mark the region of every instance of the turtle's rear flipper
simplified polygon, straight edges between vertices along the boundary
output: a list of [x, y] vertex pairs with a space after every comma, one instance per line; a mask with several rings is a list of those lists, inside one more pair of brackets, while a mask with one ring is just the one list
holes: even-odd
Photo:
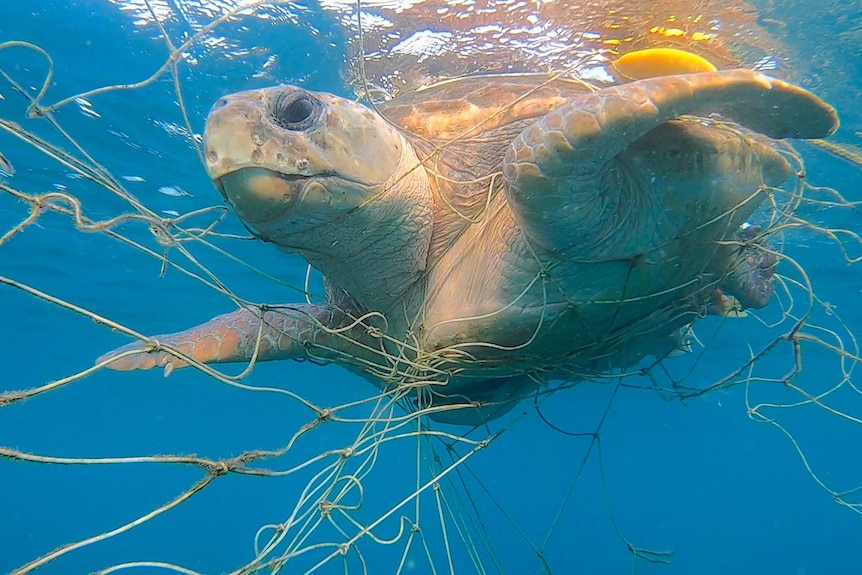
[[734, 238], [735, 242], [726, 246], [730, 251], [729, 257], [728, 274], [721, 286], [737, 299], [743, 309], [752, 308], [758, 309], [766, 306], [771, 299], [775, 289], [775, 271], [779, 261], [779, 255], [768, 243], [766, 237], [762, 235], [760, 226], [747, 224], [736, 231]]
[[[717, 113], [750, 129], [773, 138], [821, 138], [832, 134], [839, 127], [835, 110], [803, 89], [749, 70], [729, 70], [652, 78], [607, 88], [575, 98], [550, 112], [515, 138], [505, 157], [503, 169], [507, 198], [522, 228], [535, 243], [549, 250], [562, 251], [589, 244], [597, 232], [632, 221], [619, 210], [644, 211], [650, 207], [646, 203], [636, 207], [627, 202], [622, 207], [618, 197], [608, 192], [602, 178], [611, 169], [614, 158], [654, 129], [681, 116]], [[628, 230], [622, 228], [613, 232], [625, 234]]]
[[284, 359], [307, 359], [309, 344], [326, 344], [321, 339], [329, 339], [329, 333], [321, 327], [332, 322], [333, 312], [325, 307], [310, 305], [294, 305], [277, 310], [265, 312], [262, 326], [259, 312], [244, 309], [217, 317], [199, 326], [177, 333], [153, 337], [153, 343], [135, 342], [112, 351], [98, 358], [96, 364], [118, 358], [106, 366], [118, 371], [144, 370], [156, 367], [166, 367], [168, 371], [188, 366], [189, 362], [180, 355], [201, 363], [230, 363], [251, 361], [257, 348], [257, 362]]

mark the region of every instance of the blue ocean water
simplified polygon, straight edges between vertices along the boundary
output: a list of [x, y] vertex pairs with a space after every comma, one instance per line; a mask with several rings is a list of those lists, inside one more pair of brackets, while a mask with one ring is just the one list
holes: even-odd
[[[737, 387], [681, 404], [650, 390], [624, 390], [615, 398], [601, 431], [601, 459], [594, 448], [580, 472], [590, 439], [565, 435], [545, 424], [528, 401], [520, 421], [469, 460], [469, 470], [445, 486], [489, 542], [475, 565], [451, 522], [446, 522], [454, 573], [560, 573], [631, 573], [634, 559], [623, 538], [636, 548], [675, 552], [668, 565], [636, 561], [636, 573], [773, 574], [862, 573], [862, 516], [838, 503], [811, 476], [790, 439], [774, 425], [753, 422], [746, 414], [744, 387]], [[311, 414], [287, 397], [232, 388], [189, 369], [164, 378], [157, 372], [119, 374], [103, 371], [19, 403], [0, 407], [0, 447], [56, 457], [96, 458], [179, 453], [221, 458], [285, 445]], [[234, 308], [229, 300], [172, 269], [161, 279], [158, 260], [103, 234], [76, 231], [67, 216], [49, 213], [0, 248], [0, 273], [150, 335], [182, 329]], [[0, 573], [11, 572], [55, 548], [117, 528], [179, 495], [204, 476], [199, 468], [156, 463], [69, 465], [31, 463], [0, 458]], [[231, 572], [252, 559], [257, 528], [285, 520], [310, 476], [303, 469], [285, 478], [225, 476], [171, 511], [131, 531], [69, 553], [39, 569], [39, 573], [89, 573], [128, 561], [164, 561], [205, 574]], [[57, 110], [56, 118], [86, 149], [150, 208], [166, 216], [220, 203], [184, 132], [171, 81], [167, 76], [148, 87], [96, 95]], [[74, 2], [46, 0], [36, 5], [7, 1], [3, 7], [0, 41], [25, 40], [44, 48], [54, 59], [47, 103], [100, 86], [138, 82], [160, 67], [169, 53], [154, 27], [138, 25], [132, 6], [93, 0]], [[282, 55], [258, 77], [250, 76], [244, 59], [267, 58], [253, 50], [231, 58], [215, 57], [220, 45], [198, 52], [199, 61], [183, 68], [183, 92], [193, 126], [199, 131], [210, 105], [223, 94], [285, 81], [343, 94], [345, 34], [323, 10], [308, 5], [302, 26], [245, 25], [232, 35]], [[129, 339], [68, 310], [6, 285], [0, 287], [0, 392], [32, 388], [89, 368], [97, 356]], [[815, 407], [781, 414], [814, 472], [833, 489], [848, 491], [862, 484], [859, 423]], [[0, 149], [17, 170], [7, 183], [32, 194], [63, 190], [79, 198], [90, 218], [106, 219], [127, 208], [122, 202], [5, 133]], [[819, 297], [835, 306], [851, 333], [861, 334], [860, 269], [846, 264], [831, 243], [812, 233], [788, 247], [810, 275]], [[259, 365], [246, 384], [285, 388], [319, 405], [337, 405], [373, 395], [371, 385], [336, 368], [293, 363]], [[415, 440], [385, 445], [366, 484], [360, 518], [369, 522], [409, 493], [416, 481]], [[592, 385], [559, 392], [542, 405], [542, 415], [558, 428], [581, 433], [593, 430], [611, 398], [612, 386]], [[191, 249], [232, 289], [250, 299], [270, 302], [299, 301], [300, 295], [208, 251]], [[420, 523], [429, 548], [414, 547], [400, 572], [421, 573], [449, 573], [450, 561], [431, 488], [423, 498]], [[837, 188], [851, 200], [859, 200], [862, 170], [812, 147], [802, 147], [810, 183]], [[225, 244], [235, 256], [294, 286], [304, 285], [305, 264], [257, 243], [234, 241]], [[22, 47], [0, 50], [0, 67], [33, 96], [48, 69], [42, 57]], [[308, 435], [280, 462], [283, 469], [350, 441], [349, 432], [329, 423]], [[836, 380], [835, 353], [806, 350], [799, 385], [818, 389]], [[0, 115], [59, 143], [43, 120], [24, 120], [25, 99], [3, 82]], [[364, 546], [363, 559], [369, 573], [397, 573], [404, 544]], [[697, 384], [743, 360], [717, 341]], [[0, 194], [0, 234], [26, 218], [28, 206], [5, 193]], [[834, 409], [860, 416], [858, 394], [846, 388], [828, 401]], [[830, 226], [859, 226], [859, 219], [836, 209], [809, 215]], [[320, 573], [363, 573], [356, 555], [322, 566]], [[153, 245], [146, 225], [130, 221], [119, 228], [128, 237]], [[311, 554], [285, 566], [283, 573], [302, 573], [316, 562]], [[375, 536], [393, 540], [400, 529], [397, 520], [384, 522]], [[242, 234], [238, 220], [229, 217], [220, 230]], [[412, 502], [395, 515], [414, 511]], [[171, 30], [182, 35], [182, 19]]]

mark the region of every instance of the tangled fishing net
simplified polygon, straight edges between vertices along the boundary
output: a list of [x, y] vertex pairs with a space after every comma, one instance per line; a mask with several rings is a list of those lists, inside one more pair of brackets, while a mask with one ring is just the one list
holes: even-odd
[[[250, 363], [233, 369], [201, 363], [180, 347], [151, 337], [174, 326], [167, 320], [192, 302], [212, 301], [212, 317], [230, 305], [273, 317], [285, 312], [284, 299], [320, 305], [325, 297], [316, 271], [275, 273], [270, 256], [221, 205], [161, 209], [132, 190], [145, 179], [88, 152], [87, 139], [105, 136], [66, 128], [71, 109], [93, 118], [104, 101], [121, 110], [106, 130], [150, 160], [161, 154], [133, 131], [153, 129], [122, 104], [132, 94], [180, 104], [154, 126], [182, 142], [185, 157], [161, 157], [167, 173], [205, 182], [200, 134], [207, 109], [221, 94], [219, 86], [195, 84], [196, 74], [211, 73], [222, 52], [235, 71], [249, 60], [257, 86], [279, 83], [285, 70], [302, 79], [286, 56], [243, 49], [243, 32], [265, 21], [281, 34], [302, 31], [314, 39], [320, 34], [308, 9], [290, 2], [184, 5], [149, 0], [122, 6], [139, 18], [139, 27], [157, 36], [168, 57], [147, 79], [134, 78], [55, 101], [52, 56], [24, 38], [0, 44], [0, 53], [14, 53], [26, 66], [2, 69], [5, 99], [4, 134], [0, 252], [11, 264], [0, 268], [0, 282], [18, 311], [5, 310], [4, 338], [26, 333], [32, 357], [8, 357], [6, 364], [32, 364], [23, 377], [4, 379], [0, 410], [18, 432], [0, 440], [3, 466], [38, 466], [48, 490], [59, 494], [77, 468], [87, 470], [78, 480], [104, 482], [107, 497], [124, 505], [105, 514], [113, 523], [83, 535], [77, 530], [53, 530], [40, 556], [14, 567], [16, 575], [46, 568], [99, 563], [98, 574], [145, 567], [188, 574], [202, 572], [165, 547], [134, 547], [136, 558], [103, 564], [99, 550], [133, 536], [144, 538], [174, 521], [193, 534], [220, 520], [249, 551], [243, 562], [218, 565], [221, 573], [473, 573], [512, 572], [501, 531], [516, 539], [533, 572], [571, 572], [558, 541], [577, 537], [577, 495], [589, 462], [597, 462], [596, 495], [606, 499], [612, 531], [635, 565], [670, 563], [672, 552], [642, 547], [615, 518], [614, 496], [607, 488], [602, 443], [608, 418], [622, 397], [651, 395], [680, 405], [742, 388], [748, 418], [778, 429], [787, 439], [810, 477], [849, 512], [862, 513], [858, 486], [830, 481], [829, 458], [793, 430], [802, 421], [827, 416], [846, 423], [838, 442], [858, 437], [862, 407], [854, 374], [860, 355], [856, 337], [861, 319], [829, 284], [805, 245], [839, 255], [852, 279], [862, 253], [857, 206], [838, 191], [811, 183], [799, 151], [789, 142], [779, 146], [796, 174], [781, 188], [764, 187], [768, 198], [744, 233], [725, 243], [754, 261], [778, 262], [773, 300], [763, 310], [740, 310], [727, 298], [723, 314], [698, 320], [682, 332], [678, 352], [645, 360], [632, 368], [578, 374], [575, 384], [536, 380], [535, 392], [500, 419], [466, 428], [438, 424], [442, 410], [464, 409], [464, 404], [434, 402], [434, 387], [446, 381], [450, 349], [422, 358], [413, 341], [390, 341], [391, 347], [362, 344], [354, 363], [382, 383], [376, 389], [364, 382], [330, 385], [319, 380], [330, 357], [309, 356], [307, 363], [262, 364], [255, 360], [265, 342], [260, 328]], [[348, 62], [343, 89], [380, 108], [396, 95], [464, 74], [543, 70], [578, 78], [635, 49], [672, 45], [703, 55], [722, 68], [752, 66], [790, 51], [760, 29], [754, 10], [729, 3], [651, 2], [642, 6], [596, 1], [587, 6], [524, 3], [380, 5], [322, 4], [343, 25]], [[503, 462], [514, 458], [498, 444], [527, 426], [583, 440], [539, 481], [562, 485], [561, 496], [545, 506], [539, 533], [497, 496], [501, 463], [482, 468], [477, 454], [498, 451]], [[75, 453], [53, 451], [50, 437], [30, 441], [41, 406], [54, 399], [70, 406], [78, 393], [92, 411], [77, 415], [82, 425], [101, 408], [136, 418], [126, 430], [95, 428]], [[166, 437], [147, 439], [161, 419], [144, 415], [152, 393], [195, 414], [195, 396], [216, 383], [229, 390], [222, 400], [260, 415], [254, 426], [232, 420], [230, 413], [196, 413], [205, 429], [179, 428]], [[159, 385], [153, 371], [136, 376], [105, 370], [109, 361], [91, 362], [120, 341], [118, 334], [144, 343], [121, 352], [128, 358], [163, 349], [191, 365]], [[372, 311], [327, 334], [335, 340], [363, 336], [389, 340], [385, 318]], [[230, 513], [257, 493], [266, 524], [233, 524]], [[41, 235], [79, 247], [86, 257], [74, 262], [35, 246]], [[637, 325], [606, 338], [607, 351], [622, 350], [639, 335]], [[600, 387], [606, 395], [568, 408], [572, 391]], [[65, 295], [71, 284], [111, 293], [111, 300]], [[146, 493], [112, 492], [116, 485], [142, 478], [153, 488]], [[105, 266], [124, 269], [128, 279], [106, 286], [98, 279]], [[858, 164], [855, 149], [829, 142], [815, 144]], [[25, 169], [15, 158], [23, 147], [39, 151], [38, 161]], [[429, 172], [457, 138], [422, 159]], [[191, 195], [179, 184], [162, 187], [162, 195], [180, 200]], [[55, 374], [75, 361], [46, 362], [46, 358], [74, 358], [86, 365], [73, 373]], [[131, 324], [150, 311], [156, 317], [146, 333]], [[482, 225], [485, 212], [457, 213], [472, 225]], [[52, 517], [51, 524], [88, 525], [77, 517]], [[35, 276], [45, 271], [58, 280], [45, 288]], [[38, 320], [49, 309], [65, 320]], [[203, 446], [215, 436], [226, 443], [216, 448]], [[500, 174], [482, 176], [492, 189]], [[104, 443], [110, 436], [139, 439]], [[43, 497], [35, 484], [29, 497]]]

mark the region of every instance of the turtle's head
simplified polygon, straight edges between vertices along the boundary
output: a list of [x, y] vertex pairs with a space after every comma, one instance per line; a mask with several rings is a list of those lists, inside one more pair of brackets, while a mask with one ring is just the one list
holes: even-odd
[[205, 131], [206, 167], [211, 178], [239, 216], [253, 232], [278, 244], [283, 238], [326, 223], [370, 201], [397, 180], [399, 173], [405, 169], [405, 148], [409, 147], [400, 133], [371, 110], [354, 102], [328, 94], [311, 92], [292, 86], [279, 86], [266, 89], [239, 93], [224, 97], [215, 104], [208, 117]]
[[368, 309], [384, 309], [421, 277], [431, 239], [433, 201], [427, 176], [408, 141], [380, 116], [360, 104], [328, 94], [314, 93], [296, 87], [282, 86], [236, 94], [220, 99], [210, 112], [205, 129], [206, 168], [213, 181], [251, 233], [283, 250], [298, 253]]

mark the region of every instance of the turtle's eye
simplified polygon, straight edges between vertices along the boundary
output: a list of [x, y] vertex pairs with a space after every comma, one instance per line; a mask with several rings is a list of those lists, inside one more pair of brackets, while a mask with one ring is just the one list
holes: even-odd
[[318, 118], [322, 110], [322, 106], [319, 100], [304, 92], [280, 93], [271, 106], [271, 116], [274, 122], [283, 128], [294, 131], [301, 131], [310, 127]]

